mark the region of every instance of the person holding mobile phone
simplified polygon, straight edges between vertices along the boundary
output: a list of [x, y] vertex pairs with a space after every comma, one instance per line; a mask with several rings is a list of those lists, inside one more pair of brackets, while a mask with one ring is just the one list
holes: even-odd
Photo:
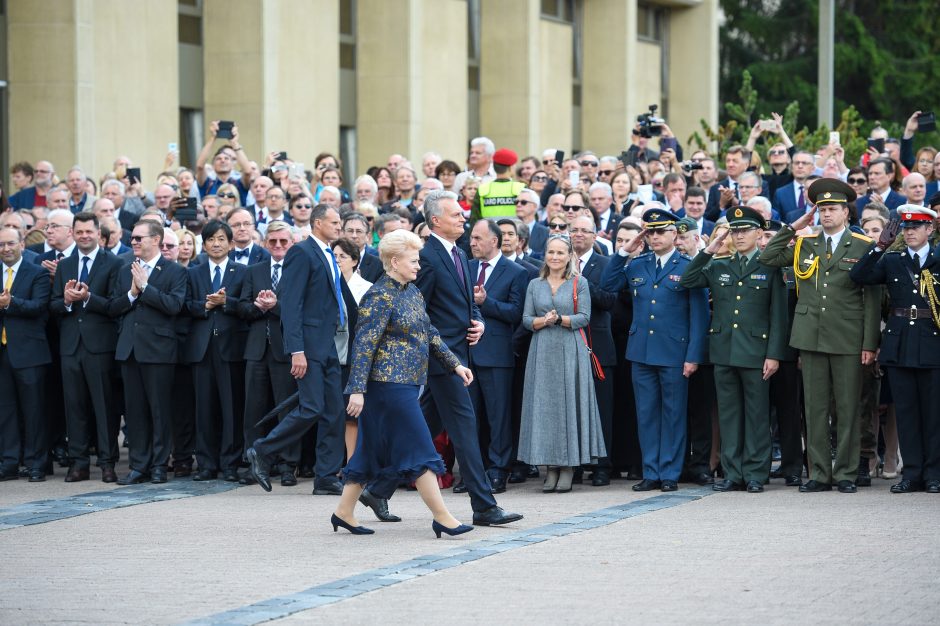
[[[200, 197], [216, 194], [220, 186], [229, 182], [238, 188], [241, 207], [246, 204], [251, 177], [252, 166], [239, 141], [238, 126], [233, 124], [230, 130], [231, 138], [227, 140], [227, 144], [218, 148], [213, 155], [211, 165], [214, 176], [207, 176], [205, 167], [218, 137], [220, 121], [216, 120], [210, 123], [208, 139], [198, 154], [195, 170], [197, 187]], [[240, 171], [240, 175], [234, 172], [236, 163]]]

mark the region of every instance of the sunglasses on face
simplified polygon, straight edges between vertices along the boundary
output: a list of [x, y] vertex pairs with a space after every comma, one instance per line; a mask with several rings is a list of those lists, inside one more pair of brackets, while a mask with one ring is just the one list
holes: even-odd
[[609, 176], [613, 174], [615, 170], [600, 170], [598, 174], [600, 176]]
[[582, 210], [586, 207], [578, 205], [564, 205], [563, 204], [562, 209], [569, 212], [574, 212]]
[[130, 239], [132, 243], [138, 243], [142, 242], [142, 240], [146, 238], [150, 238], [152, 236], [139, 236], [133, 235]]
[[217, 195], [222, 198], [227, 198], [232, 199], [236, 198], [236, 194], [227, 192], [225, 193], [218, 193]]
[[177, 248], [177, 244], [162, 243], [161, 245], [161, 249], [166, 249], [171, 250]]
[[531, 201], [526, 200], [520, 199], [515, 202], [516, 206], [530, 204], [535, 204]]
[[536, 176], [532, 177], [531, 182], [546, 182], [548, 181], [548, 177], [546, 176]]
[[768, 155], [773, 156], [778, 156], [786, 154], [786, 150], [784, 149], [773, 149], [768, 152]]
[[850, 185], [857, 185], [866, 184], [867, 180], [864, 178], [848, 178], [847, 181]]
[[548, 165], [554, 163], [554, 160], [552, 159], [543, 159], [542, 162], [543, 165]]
[[567, 230], [568, 226], [568, 224], [564, 223], [553, 223], [549, 225], [550, 230], [559, 230], [563, 231]]
[[578, 163], [583, 167], [597, 167], [600, 163], [596, 161], [587, 160], [583, 160]]

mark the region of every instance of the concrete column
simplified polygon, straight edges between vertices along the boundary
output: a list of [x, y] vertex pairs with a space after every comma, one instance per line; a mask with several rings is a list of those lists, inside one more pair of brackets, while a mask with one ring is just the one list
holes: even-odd
[[718, 0], [703, 0], [700, 4], [684, 9], [675, 8], [670, 13], [668, 42], [670, 110], [667, 121], [681, 143], [687, 148], [686, 140], [696, 130], [704, 138], [699, 120], [704, 119], [712, 128], [716, 128], [719, 120], [719, 13]]
[[173, 0], [155, 0], [144, 3], [129, 3], [118, 0], [49, 0], [38, 11], [36, 3], [28, 0], [12, 0], [7, 4], [9, 37], [8, 48], [10, 74], [10, 156], [12, 160], [51, 160], [61, 178], [72, 165], [79, 164], [96, 179], [111, 169], [114, 158], [126, 153], [141, 169], [148, 187], [162, 168], [168, 142], [178, 139], [177, 3]]
[[637, 115], [645, 111], [646, 105], [659, 100], [659, 95], [645, 94], [646, 89], [640, 86], [638, 76], [658, 72], [659, 64], [643, 67], [637, 65], [637, 15], [636, 2], [620, 0], [592, 0], [584, 3], [583, 24], [582, 133], [584, 146], [600, 154], [618, 155], [630, 145], [631, 133]]
[[291, 158], [312, 169], [314, 157], [321, 151], [337, 152], [339, 141], [339, 5], [333, 0], [205, 0], [203, 18], [205, 123], [218, 119], [234, 120], [239, 127], [240, 139], [250, 159], [261, 161], [267, 152], [285, 150]]
[[467, 78], [467, 4], [461, 0], [359, 0], [357, 5], [357, 132], [359, 147], [359, 171], [365, 171], [370, 165], [384, 165], [391, 153], [400, 153], [407, 157], [420, 173], [421, 157], [426, 151], [433, 150], [460, 163], [467, 154], [468, 99]]

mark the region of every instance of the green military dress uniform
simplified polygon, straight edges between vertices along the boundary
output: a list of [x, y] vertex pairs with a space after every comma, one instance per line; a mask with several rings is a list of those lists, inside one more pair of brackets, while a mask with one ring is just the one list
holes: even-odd
[[[849, 272], [868, 251], [873, 239], [844, 229], [836, 246], [831, 246], [825, 233], [797, 237], [796, 246], [788, 247], [796, 232], [786, 224], [767, 245], [760, 258], [764, 264], [781, 267], [792, 265], [796, 274], [798, 296], [792, 329], [790, 345], [800, 350], [807, 429], [807, 451], [811, 478], [823, 491], [834, 483], [846, 483], [844, 491], [854, 491], [858, 467], [860, 444], [859, 406], [862, 375], [861, 352], [876, 350], [879, 344], [881, 287], [860, 287], [850, 279]], [[810, 187], [809, 195], [814, 204], [846, 204], [854, 200], [855, 194], [851, 187], [835, 179], [820, 179]], [[830, 397], [834, 399], [835, 416], [837, 423], [837, 455], [834, 466], [831, 459], [829, 431]], [[805, 484], [800, 490], [813, 491]]]
[[[712, 317], [709, 329], [709, 352], [714, 371], [721, 445], [721, 463], [729, 488], [740, 489], [747, 483], [750, 491], [760, 491], [769, 474], [771, 459], [771, 442], [769, 400], [770, 380], [763, 380], [764, 359], [783, 360], [786, 356], [788, 327], [787, 290], [778, 268], [761, 263], [756, 247], [750, 254], [718, 257], [702, 252], [695, 257], [682, 276], [681, 283], [686, 288], [709, 288], [712, 300]], [[735, 207], [728, 211], [731, 229], [765, 227], [763, 217], [751, 208]]]

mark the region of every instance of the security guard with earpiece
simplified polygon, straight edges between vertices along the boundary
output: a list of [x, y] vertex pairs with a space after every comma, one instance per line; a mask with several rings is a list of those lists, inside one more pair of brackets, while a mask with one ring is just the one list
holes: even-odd
[[[807, 451], [810, 468], [810, 480], [799, 488], [801, 492], [830, 491], [834, 483], [842, 493], [855, 493], [860, 447], [859, 407], [862, 366], [874, 362], [879, 340], [881, 288], [876, 286], [861, 287], [850, 278], [850, 270], [866, 255], [873, 239], [848, 230], [849, 205], [857, 196], [850, 186], [837, 179], [823, 178], [812, 183], [808, 190], [808, 198], [815, 206], [791, 225], [783, 226], [760, 256], [760, 262], [779, 267], [792, 265], [797, 282], [798, 297], [792, 329], [790, 345], [800, 350], [807, 431]], [[829, 432], [830, 398], [834, 400], [837, 429], [837, 454], [834, 466], [831, 457]], [[822, 230], [813, 234], [797, 235], [812, 224], [817, 211]], [[789, 246], [795, 236], [795, 246]]]

